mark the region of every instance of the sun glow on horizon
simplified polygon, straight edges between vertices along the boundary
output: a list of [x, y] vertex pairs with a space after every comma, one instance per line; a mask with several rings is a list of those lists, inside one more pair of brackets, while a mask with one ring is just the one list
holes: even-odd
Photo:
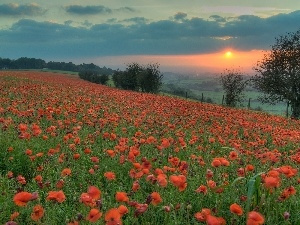
[[234, 54], [230, 51], [227, 51], [225, 54], [226, 59], [227, 58], [231, 58], [233, 55]]
[[121, 56], [101, 57], [87, 60], [88, 62], [92, 62], [100, 65], [103, 65], [117, 69], [116, 66], [122, 70], [124, 69], [128, 63], [135, 62], [142, 64], [155, 63], [159, 63], [162, 71], [171, 71], [175, 72], [186, 71], [221, 72], [227, 68], [241, 68], [243, 71], [251, 73], [253, 67], [257, 61], [261, 58], [263, 54], [262, 50], [241, 51], [228, 49], [213, 53], [200, 54], [180, 55], [135, 55]]

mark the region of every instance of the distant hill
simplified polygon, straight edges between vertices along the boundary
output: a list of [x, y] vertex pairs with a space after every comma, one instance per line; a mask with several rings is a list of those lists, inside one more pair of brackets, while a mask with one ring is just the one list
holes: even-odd
[[71, 62], [65, 63], [67, 62], [57, 62], [51, 61], [47, 62], [41, 59], [22, 57], [21, 58], [14, 60], [6, 58], [0, 58], [0, 69], [47, 69], [54, 70], [69, 71], [74, 72], [89, 71], [93, 71], [97, 72], [101, 74], [110, 75], [114, 73], [116, 71], [106, 67], [102, 67], [102, 68], [92, 63], [88, 64], [82, 63], [84, 64], [75, 65], [75, 64]]

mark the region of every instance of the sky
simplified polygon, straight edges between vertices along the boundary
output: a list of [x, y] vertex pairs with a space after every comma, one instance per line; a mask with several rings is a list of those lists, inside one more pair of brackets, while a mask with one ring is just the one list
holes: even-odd
[[123, 70], [128, 63], [135, 62], [145, 65], [152, 63], [158, 63], [162, 72], [184, 72], [195, 73], [218, 72], [234, 68], [251, 73], [252, 68], [267, 52], [275, 42], [275, 38], [300, 29], [300, 0], [274, 0], [270, 1], [254, 0], [137, 0], [55, 0], [48, 1], [42, 0], [32, 1], [28, 0], [0, 0], [0, 57], [14, 59], [22, 57], [39, 58], [49, 61], [57, 61], [72, 62], [76, 64], [85, 63], [94, 63], [100, 66]]

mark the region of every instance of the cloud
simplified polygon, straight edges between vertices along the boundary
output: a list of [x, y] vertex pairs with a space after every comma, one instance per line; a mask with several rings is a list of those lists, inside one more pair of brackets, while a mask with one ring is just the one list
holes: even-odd
[[225, 14], [244, 15], [248, 15], [259, 14], [262, 16], [266, 15], [267, 16], [276, 14], [288, 11], [288, 9], [282, 9], [271, 7], [259, 7], [239, 6], [205, 6], [207, 7], [202, 7], [202, 10], [209, 13], [220, 13]]
[[95, 6], [86, 6], [74, 5], [70, 5], [66, 7], [65, 8], [66, 12], [73, 14], [82, 15], [87, 15], [104, 14], [108, 14], [112, 13], [112, 11], [111, 9], [101, 5]]
[[300, 26], [294, 21], [300, 21], [300, 11], [296, 11], [288, 14], [280, 14], [266, 18], [262, 18], [257, 16], [243, 15], [224, 19], [213, 15], [210, 20], [197, 17], [178, 21], [173, 19], [152, 22], [142, 17], [131, 18], [125, 21], [119, 21], [115, 18], [109, 22], [85, 26], [75, 27], [73, 21], [67, 21], [63, 24], [48, 22], [39, 22], [34, 20], [24, 19], [20, 20], [8, 29], [0, 30], [0, 55], [8, 57], [19, 57], [24, 56], [24, 51], [28, 56], [41, 58], [50, 57], [89, 57], [102, 56], [125, 55], [150, 54], [156, 55], [171, 54], [197, 54], [221, 51], [226, 47], [230, 47], [238, 50], [269, 49], [271, 45], [275, 42], [275, 37], [298, 30]]
[[182, 12], [179, 12], [175, 14], [174, 17], [175, 20], [184, 20], [187, 16], [187, 14]]
[[134, 8], [130, 7], [122, 7], [115, 10], [118, 11], [131, 12], [136, 12], [136, 10]]
[[0, 5], [0, 16], [25, 16], [23, 15], [30, 16], [34, 16], [43, 15], [46, 11], [46, 10], [41, 8], [39, 5], [34, 3], [21, 5], [12, 3], [8, 4], [4, 4]]
[[135, 17], [133, 18], [125, 19], [120, 22], [126, 22], [140, 24], [147, 24], [145, 23], [149, 22], [149, 20], [143, 17]]
[[211, 19], [217, 22], [221, 23], [225, 23], [226, 22], [226, 18], [222, 17], [218, 15], [213, 15], [209, 17]]

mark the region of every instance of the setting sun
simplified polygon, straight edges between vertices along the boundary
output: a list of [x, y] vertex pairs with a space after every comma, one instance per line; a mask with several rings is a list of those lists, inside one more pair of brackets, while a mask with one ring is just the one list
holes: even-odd
[[225, 54], [226, 58], [231, 58], [232, 56], [232, 52], [231, 51], [227, 51]]

